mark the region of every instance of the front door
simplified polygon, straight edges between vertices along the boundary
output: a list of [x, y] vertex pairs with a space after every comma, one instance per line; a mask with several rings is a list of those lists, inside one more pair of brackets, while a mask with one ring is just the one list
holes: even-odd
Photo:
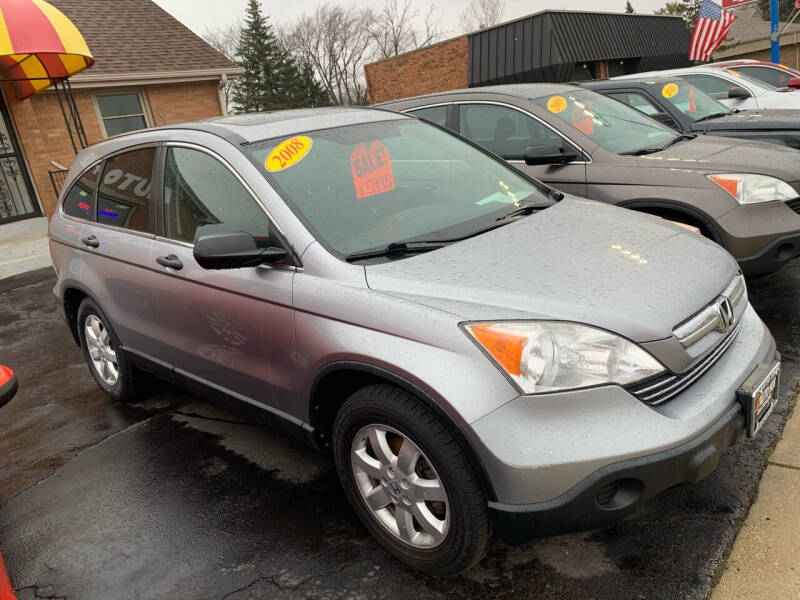
[[530, 166], [524, 162], [523, 156], [527, 147], [540, 146], [550, 146], [563, 147], [573, 145], [557, 132], [539, 120], [511, 106], [489, 103], [464, 103], [459, 105], [459, 113], [458, 124], [461, 135], [492, 151], [531, 176], [563, 192], [586, 197], [586, 169], [583, 160], [567, 164]]
[[153, 355], [175, 367], [176, 375], [209, 390], [222, 391], [246, 402], [286, 413], [291, 412], [296, 389], [292, 281], [295, 270], [275, 266], [205, 271], [193, 258], [193, 245], [198, 236], [226, 232], [246, 232], [252, 234], [259, 245], [266, 247], [276, 232], [264, 210], [231, 170], [214, 156], [194, 148], [171, 146], [166, 151], [163, 181], [163, 234], [154, 241], [150, 264], [154, 272], [158, 310], [156, 319], [161, 332], [159, 347], [153, 349]]
[[18, 142], [4, 101], [0, 95], [0, 225], [10, 222], [30, 217], [41, 216], [41, 211], [35, 198], [28, 173], [22, 158]]

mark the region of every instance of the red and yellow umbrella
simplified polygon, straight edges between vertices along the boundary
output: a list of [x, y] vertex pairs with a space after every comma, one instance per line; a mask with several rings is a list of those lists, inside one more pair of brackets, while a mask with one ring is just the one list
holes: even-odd
[[24, 99], [93, 65], [94, 60], [82, 35], [72, 22], [60, 11], [44, 0], [0, 0], [0, 67], [8, 79], [16, 83]]

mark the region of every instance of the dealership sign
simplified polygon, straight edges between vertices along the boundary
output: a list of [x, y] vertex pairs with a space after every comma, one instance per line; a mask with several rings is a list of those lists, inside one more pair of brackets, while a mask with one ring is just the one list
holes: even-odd
[[723, 0], [721, 5], [723, 9], [729, 9], [756, 2], [758, 0]]

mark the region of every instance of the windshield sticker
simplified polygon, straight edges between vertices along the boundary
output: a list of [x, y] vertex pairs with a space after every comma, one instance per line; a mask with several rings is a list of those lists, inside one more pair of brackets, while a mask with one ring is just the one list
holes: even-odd
[[588, 136], [594, 133], [594, 114], [588, 103], [581, 104], [576, 102], [572, 112], [572, 126]]
[[306, 136], [296, 136], [280, 143], [270, 152], [265, 161], [265, 168], [271, 172], [277, 172], [288, 168], [300, 162], [308, 153], [312, 146], [312, 139]]
[[668, 99], [674, 97], [678, 93], [679, 89], [677, 84], [671, 82], [663, 86], [662, 91], [662, 96]]
[[395, 189], [389, 149], [379, 141], [357, 144], [350, 156], [350, 162], [356, 197], [360, 199], [383, 193]]
[[736, 77], [741, 77], [741, 75], [739, 72], [732, 69], [728, 69], [727, 72]]
[[555, 113], [559, 113], [563, 111], [566, 107], [567, 103], [566, 99], [562, 96], [554, 96], [547, 100], [547, 108], [550, 112]]

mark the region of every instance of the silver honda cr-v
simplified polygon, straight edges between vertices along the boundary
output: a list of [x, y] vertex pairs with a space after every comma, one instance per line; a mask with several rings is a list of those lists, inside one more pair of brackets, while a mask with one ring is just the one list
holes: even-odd
[[49, 233], [58, 281], [54, 291], [97, 384], [117, 401], [135, 399], [142, 371], [166, 378], [206, 396], [255, 411], [333, 455], [345, 493], [368, 530], [396, 557], [431, 573], [452, 574], [468, 568], [484, 555], [491, 528], [511, 544], [551, 533], [611, 524], [669, 486], [697, 481], [714, 470], [720, 452], [746, 435], [754, 435], [774, 405], [780, 364], [773, 339], [750, 305], [736, 262], [718, 245], [664, 220], [555, 192], [449, 132], [410, 117], [382, 110], [338, 108], [242, 116], [141, 131], [104, 141], [81, 152], [70, 170]]

